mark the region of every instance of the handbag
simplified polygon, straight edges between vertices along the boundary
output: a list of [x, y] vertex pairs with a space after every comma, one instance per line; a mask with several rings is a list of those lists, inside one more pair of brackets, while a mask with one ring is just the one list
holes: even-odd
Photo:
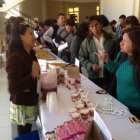
[[116, 73], [112, 74], [109, 81], [105, 87], [106, 92], [110, 94], [112, 96], [116, 98], [117, 96], [116, 90], [117, 88], [117, 82], [115, 74]]

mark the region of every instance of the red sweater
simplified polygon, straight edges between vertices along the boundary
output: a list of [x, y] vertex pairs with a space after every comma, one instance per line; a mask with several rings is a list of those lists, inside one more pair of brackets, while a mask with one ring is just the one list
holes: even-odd
[[33, 51], [31, 51], [30, 55], [25, 51], [21, 52], [8, 52], [8, 56], [6, 65], [6, 69], [8, 76], [8, 83], [10, 95], [10, 101], [11, 101], [15, 104], [20, 105], [33, 106], [37, 105], [38, 100], [37, 87], [37, 79], [33, 79], [31, 75], [32, 69], [32, 65], [33, 61], [37, 61], [37, 60]]

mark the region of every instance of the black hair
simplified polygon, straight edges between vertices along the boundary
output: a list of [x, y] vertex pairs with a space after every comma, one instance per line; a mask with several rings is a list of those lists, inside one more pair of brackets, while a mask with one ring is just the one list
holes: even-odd
[[100, 17], [97, 15], [93, 15], [89, 17], [88, 20], [88, 25], [90, 25], [91, 21], [96, 20], [101, 24], [102, 24]]
[[19, 24], [25, 21], [24, 20], [22, 17], [14, 17], [12, 16], [8, 19], [7, 19], [5, 28], [6, 34], [10, 34], [10, 25], [11, 23], [15, 23]]
[[126, 16], [125, 15], [121, 15], [120, 14], [119, 19], [124, 19], [125, 21]]
[[99, 15], [99, 17], [103, 26], [104, 27], [109, 25], [109, 21], [105, 15]]
[[60, 16], [66, 16], [62, 13], [60, 13], [57, 15], [57, 19], [59, 19]]
[[23, 24], [15, 23], [16, 22], [10, 24], [10, 40], [9, 51], [12, 52], [19, 51], [23, 51], [24, 49], [24, 47], [21, 38], [20, 40], [20, 35], [24, 35], [28, 27], [29, 28], [31, 27], [27, 24]]
[[71, 19], [67, 19], [66, 21], [66, 25], [73, 26], [75, 25], [75, 22]]
[[38, 24], [38, 21], [36, 20], [33, 22]]
[[87, 21], [89, 17], [87, 16], [85, 18]]
[[57, 20], [55, 19], [50, 19], [51, 25], [52, 26], [54, 26], [57, 22]]
[[112, 25], [117, 23], [116, 20], [112, 20], [110, 23], [111, 27]]
[[85, 22], [84, 22], [80, 24], [77, 29], [76, 34], [76, 35], [82, 39], [83, 40], [86, 38], [87, 34], [88, 30], [89, 32], [88, 24]]
[[44, 26], [51, 26], [51, 19], [49, 19], [47, 20], [44, 21]]
[[57, 23], [56, 19], [49, 19], [44, 21], [44, 26], [53, 26]]
[[39, 26], [41, 27], [45, 27], [44, 26], [43, 22], [39, 22]]
[[18, 22], [21, 23], [25, 21], [24, 18], [20, 17], [17, 17]]
[[136, 17], [132, 15], [133, 16], [130, 16], [126, 17], [125, 22], [124, 20], [124, 25], [138, 26], [139, 26], [139, 22], [137, 18], [138, 17]]

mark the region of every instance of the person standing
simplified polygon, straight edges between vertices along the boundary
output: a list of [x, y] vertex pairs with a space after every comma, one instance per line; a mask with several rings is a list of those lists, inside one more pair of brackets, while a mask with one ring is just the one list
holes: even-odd
[[140, 46], [140, 38], [139, 40], [140, 32], [140, 26], [134, 26], [136, 27], [131, 27], [124, 30], [123, 40], [120, 43], [121, 50], [118, 55], [116, 59], [114, 61], [110, 60], [109, 55], [106, 53], [104, 58], [102, 57], [100, 53], [98, 53], [98, 55], [99, 59], [103, 61], [105, 66], [111, 73], [115, 72], [117, 83], [117, 91], [116, 89], [117, 95], [117, 99], [124, 104], [129, 108], [130, 112], [140, 119]]
[[58, 56], [63, 60], [69, 63], [70, 63], [70, 54], [71, 56], [70, 49], [71, 41], [72, 41], [74, 34], [73, 28], [74, 26], [74, 21], [72, 19], [68, 19], [67, 18], [66, 23], [64, 27], [60, 27], [55, 38], [55, 42], [59, 44], [60, 45], [64, 45], [67, 41], [68, 46], [67, 48], [60, 51], [58, 51]]
[[65, 26], [65, 15], [63, 13], [59, 13], [57, 16], [57, 24], [56, 24], [48, 29], [44, 34], [43, 37], [45, 40], [46, 41], [49, 43], [49, 47], [54, 49], [54, 53], [57, 54], [57, 52], [55, 52], [55, 48], [57, 47], [54, 46], [53, 39], [56, 37], [58, 29], [63, 26]]
[[82, 66], [85, 67], [88, 73], [88, 76], [90, 80], [96, 84], [101, 87], [103, 87], [105, 83], [105, 80], [107, 83], [108, 78], [106, 70], [104, 70], [103, 62], [102, 62], [98, 59], [97, 52], [101, 51], [102, 50], [108, 51], [108, 49], [111, 44], [116, 37], [112, 34], [110, 34], [102, 30], [102, 24], [100, 18], [101, 17], [94, 15], [96, 16], [91, 16], [89, 19], [89, 29], [91, 32], [82, 43], [80, 48], [79, 55], [79, 59]]
[[118, 37], [118, 38], [122, 37], [122, 24], [124, 23], [126, 16], [124, 15], [120, 15], [119, 19], [120, 25], [119, 23], [116, 27], [116, 33]]
[[32, 123], [35, 123], [37, 118], [37, 107], [39, 94], [38, 96], [37, 91], [37, 79], [39, 74], [40, 68], [37, 59], [33, 50], [32, 50], [34, 46], [36, 39], [34, 35], [32, 30], [29, 25], [21, 23], [22, 24], [20, 24], [16, 22], [12, 23], [12, 21], [10, 25], [9, 23], [10, 35], [10, 39], [11, 41], [8, 54], [7, 56], [6, 69], [8, 80], [8, 87], [10, 95], [10, 118], [11, 122], [17, 125], [18, 133], [19, 136], [27, 133], [31, 132]]
[[80, 47], [83, 41], [89, 33], [89, 31], [88, 24], [85, 22], [84, 22], [79, 25], [75, 35], [72, 40], [70, 47], [71, 53], [71, 59], [70, 63], [73, 64], [75, 64], [75, 58], [79, 59], [78, 56]]

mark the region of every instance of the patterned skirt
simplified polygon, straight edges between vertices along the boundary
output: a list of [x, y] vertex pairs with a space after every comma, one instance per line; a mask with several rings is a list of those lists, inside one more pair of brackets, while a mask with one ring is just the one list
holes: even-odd
[[28, 124], [26, 123], [30, 124], [35, 123], [37, 119], [37, 106], [27, 106], [12, 104], [14, 103], [10, 102], [10, 118], [11, 122], [18, 125], [22, 125], [25, 126], [25, 124]]

